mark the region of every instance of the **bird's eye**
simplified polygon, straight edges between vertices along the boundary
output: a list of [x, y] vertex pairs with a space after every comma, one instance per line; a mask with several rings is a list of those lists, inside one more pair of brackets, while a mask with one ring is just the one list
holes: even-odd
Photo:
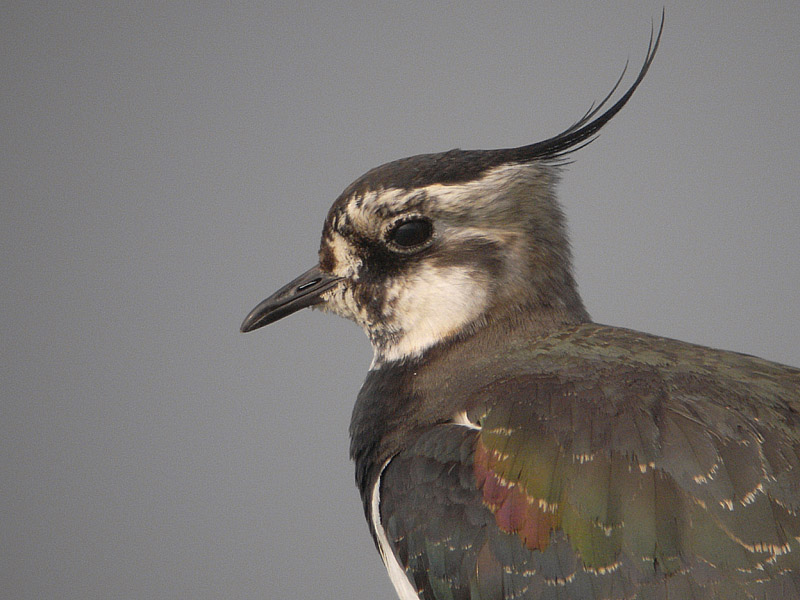
[[430, 240], [433, 234], [433, 228], [432, 224], [429, 220], [422, 218], [412, 218], [398, 223], [388, 232], [388, 240], [400, 249], [405, 250], [411, 250], [423, 245]]

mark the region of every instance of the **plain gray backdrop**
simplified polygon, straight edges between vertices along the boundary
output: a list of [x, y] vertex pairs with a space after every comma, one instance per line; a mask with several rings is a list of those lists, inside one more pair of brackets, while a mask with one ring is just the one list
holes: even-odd
[[[347, 183], [378, 163], [422, 152], [521, 145], [561, 132], [609, 90], [629, 58], [628, 84], [644, 59], [652, 21], [659, 21], [662, 3], [637, 0], [605, 2], [266, 2], [26, 2], [3, 2], [0, 18], [0, 239], [3, 271], [0, 436], [0, 597], [17, 599], [158, 598], [394, 598], [366, 527], [347, 455], [349, 412], [372, 355], [365, 336], [348, 322], [308, 310], [248, 336], [237, 333], [241, 319], [257, 302], [314, 263], [325, 211]], [[667, 1], [664, 40], [652, 69], [631, 102], [566, 171], [560, 193], [571, 227], [577, 275], [586, 304], [596, 320], [800, 365], [800, 4], [797, 0], [746, 2]]]

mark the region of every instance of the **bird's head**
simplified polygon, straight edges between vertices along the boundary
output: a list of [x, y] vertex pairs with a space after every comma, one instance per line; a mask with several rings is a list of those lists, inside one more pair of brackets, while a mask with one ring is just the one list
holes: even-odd
[[601, 128], [622, 108], [644, 77], [654, 57], [661, 32], [651, 43], [643, 66], [630, 88], [602, 114], [598, 114], [617, 87], [597, 106], [566, 131], [541, 142], [510, 149], [462, 151], [420, 155], [391, 162], [371, 170], [349, 186], [332, 205], [324, 225], [318, 264], [258, 305], [243, 322], [241, 331], [251, 331], [307, 306], [315, 306], [353, 320], [364, 328], [375, 349], [376, 364], [416, 357], [432, 346], [469, 334], [490, 323], [526, 321], [541, 330], [589, 320], [571, 273], [570, 252], [562, 213], [554, 192], [564, 156], [590, 142]]

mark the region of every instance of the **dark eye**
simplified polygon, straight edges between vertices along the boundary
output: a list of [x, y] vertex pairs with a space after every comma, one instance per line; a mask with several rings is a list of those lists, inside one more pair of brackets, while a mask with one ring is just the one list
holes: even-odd
[[399, 223], [389, 232], [388, 239], [397, 246], [403, 249], [412, 249], [425, 243], [431, 239], [433, 232], [433, 226], [429, 220], [421, 218], [413, 218]]

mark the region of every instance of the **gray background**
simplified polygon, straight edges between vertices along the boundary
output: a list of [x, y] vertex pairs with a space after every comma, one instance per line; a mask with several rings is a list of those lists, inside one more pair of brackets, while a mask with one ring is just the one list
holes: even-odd
[[[309, 310], [247, 337], [236, 332], [242, 318], [260, 299], [313, 264], [326, 208], [351, 180], [378, 163], [420, 152], [519, 145], [558, 133], [610, 89], [628, 57], [634, 73], [641, 63], [660, 2], [381, 3], [42, 2], [3, 2], [0, 18], [0, 193], [0, 239], [3, 271], [0, 448], [0, 597], [14, 598], [393, 598], [393, 593], [367, 532], [347, 456], [349, 412], [372, 353], [362, 333], [352, 324]], [[800, 133], [800, 2], [668, 2], [664, 42], [652, 70], [631, 103], [566, 172], [560, 194], [570, 221], [580, 287], [594, 319], [800, 365]]]

